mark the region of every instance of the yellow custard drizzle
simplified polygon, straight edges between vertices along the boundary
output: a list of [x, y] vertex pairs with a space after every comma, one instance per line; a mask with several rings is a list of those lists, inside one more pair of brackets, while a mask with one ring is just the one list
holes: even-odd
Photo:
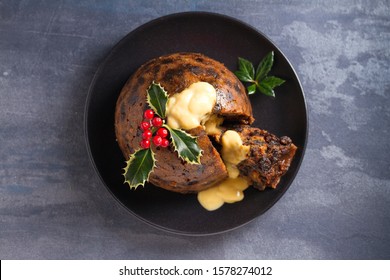
[[240, 201], [244, 198], [243, 192], [249, 185], [247, 180], [239, 176], [239, 172], [237, 168], [237, 164], [246, 158], [251, 147], [243, 145], [242, 141], [238, 133], [232, 130], [227, 130], [222, 137], [222, 158], [227, 168], [229, 178], [204, 191], [199, 192], [197, 197], [200, 204], [207, 210], [212, 211], [218, 209], [225, 203], [232, 203]]

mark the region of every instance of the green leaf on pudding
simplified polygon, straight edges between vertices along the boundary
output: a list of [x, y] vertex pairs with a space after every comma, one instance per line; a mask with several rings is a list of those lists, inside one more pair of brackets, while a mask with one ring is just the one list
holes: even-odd
[[163, 119], [166, 117], [166, 106], [168, 99], [168, 95], [167, 93], [161, 85], [153, 82], [150, 86], [147, 91], [147, 101], [149, 105], [157, 115]]
[[180, 129], [173, 129], [166, 125], [165, 127], [169, 130], [170, 134], [171, 142], [174, 148], [178, 153], [179, 157], [189, 163], [194, 164], [200, 164], [200, 159], [202, 151], [197, 142], [197, 138]]

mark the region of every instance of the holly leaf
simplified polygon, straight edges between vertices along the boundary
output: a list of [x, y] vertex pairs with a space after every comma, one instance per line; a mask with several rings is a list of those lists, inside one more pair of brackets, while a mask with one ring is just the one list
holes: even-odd
[[266, 84], [259, 83], [258, 85], [257, 83], [257, 88], [258, 88], [260, 92], [268, 96], [275, 97], [275, 94], [273, 88], [272, 88]]
[[240, 57], [238, 58], [239, 70], [235, 72], [235, 74], [241, 81], [250, 82], [254, 81], [254, 68], [251, 62], [243, 58]]
[[270, 72], [273, 65], [274, 59], [274, 52], [272, 51], [261, 60], [255, 71], [252, 63], [244, 58], [238, 58], [239, 62], [239, 70], [234, 72], [238, 79], [242, 81], [250, 84], [247, 88], [248, 95], [254, 94], [258, 91], [268, 96], [276, 97], [275, 96], [274, 88], [283, 84], [286, 81], [282, 79], [275, 76], [268, 76], [269, 72]]
[[282, 79], [274, 76], [266, 76], [261, 82], [261, 84], [266, 85], [273, 89], [278, 86], [282, 85], [282, 84], [286, 81]]
[[148, 179], [155, 166], [154, 152], [150, 149], [139, 149], [129, 157], [131, 158], [127, 162], [126, 160], [127, 165], [124, 169], [125, 183], [129, 184], [130, 189], [135, 189], [141, 185], [143, 186]]
[[260, 81], [264, 79], [267, 76], [271, 69], [274, 61], [274, 52], [272, 51], [266, 55], [259, 64], [256, 70], [256, 76], [255, 80]]
[[178, 153], [179, 157], [185, 161], [192, 164], [200, 164], [200, 159], [202, 151], [197, 142], [197, 138], [180, 129], [173, 129], [166, 125], [164, 127], [168, 129], [170, 133], [170, 137], [174, 148]]
[[163, 120], [166, 116], [166, 106], [168, 99], [168, 95], [167, 93], [161, 85], [153, 82], [150, 86], [147, 91], [147, 101], [149, 105], [157, 115], [159, 115]]
[[248, 96], [249, 95], [254, 94], [256, 91], [256, 84], [253, 84], [247, 87]]

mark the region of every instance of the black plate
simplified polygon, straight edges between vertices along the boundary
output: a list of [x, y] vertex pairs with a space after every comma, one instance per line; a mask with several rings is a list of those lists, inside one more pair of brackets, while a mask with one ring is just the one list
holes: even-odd
[[[85, 112], [85, 126], [87, 147], [94, 166], [101, 179], [111, 193], [123, 206], [140, 219], [158, 228], [181, 234], [196, 235], [214, 234], [230, 230], [246, 224], [265, 212], [278, 201], [291, 184], [298, 170], [303, 157], [307, 139], [307, 118], [306, 105], [302, 88], [295, 72], [283, 53], [263, 34], [252, 27], [235, 19], [218, 14], [199, 12], [189, 12], [170, 15], [152, 21], [143, 25], [130, 33], [113, 48], [96, 73], [89, 90]], [[124, 159], [115, 140], [114, 125], [114, 113], [116, 101], [122, 87], [135, 70], [150, 59], [163, 55], [178, 52], [200, 52], [223, 63], [231, 70], [236, 70], [238, 55], [256, 63], [273, 49], [275, 53], [275, 62], [271, 73], [287, 80], [285, 84], [277, 89], [277, 95], [275, 99], [258, 94], [250, 96], [256, 120], [255, 125], [279, 136], [285, 135], [290, 136], [299, 149], [289, 171], [282, 179], [277, 189], [260, 192], [250, 188], [245, 191], [245, 199], [241, 202], [233, 204], [226, 204], [218, 210], [211, 212], [204, 210], [197, 201], [196, 195], [183, 195], [169, 192], [151, 185], [132, 191], [123, 183], [122, 169], [125, 165]]]

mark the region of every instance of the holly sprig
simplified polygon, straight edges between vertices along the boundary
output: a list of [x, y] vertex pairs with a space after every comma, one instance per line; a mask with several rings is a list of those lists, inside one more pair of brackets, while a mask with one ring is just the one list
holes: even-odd
[[276, 76], [268, 76], [274, 62], [274, 52], [272, 51], [261, 60], [256, 69], [256, 72], [252, 63], [246, 59], [239, 57], [238, 60], [239, 70], [234, 72], [239, 79], [244, 82], [251, 83], [247, 87], [247, 91], [249, 95], [256, 93], [258, 91], [268, 96], [275, 97], [274, 89], [278, 86], [282, 85], [286, 81]]
[[180, 159], [191, 164], [200, 164], [200, 160], [202, 153], [197, 141], [197, 137], [191, 135], [183, 130], [171, 128], [165, 121], [166, 115], [166, 108], [169, 97], [166, 91], [160, 84], [153, 82], [147, 90], [147, 102], [150, 108], [144, 111], [144, 119], [140, 125], [140, 129], [143, 131], [139, 149], [134, 152], [126, 163], [124, 170], [125, 183], [127, 183], [131, 189], [136, 189], [139, 185], [143, 186], [156, 166], [155, 154], [151, 147], [153, 145], [164, 148], [172, 145], [175, 152], [177, 152]]

